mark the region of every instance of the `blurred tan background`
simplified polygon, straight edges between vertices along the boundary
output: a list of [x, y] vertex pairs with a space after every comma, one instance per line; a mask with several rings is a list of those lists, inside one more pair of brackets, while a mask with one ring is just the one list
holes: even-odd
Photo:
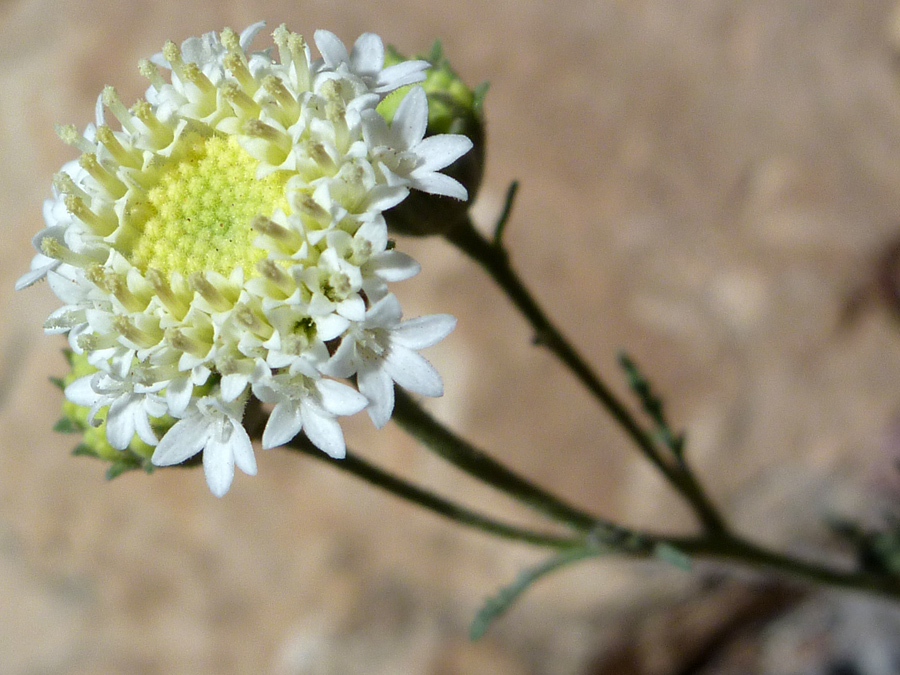
[[[258, 453], [259, 476], [239, 475], [225, 499], [211, 497], [200, 472], [133, 473], [106, 483], [101, 463], [69, 455], [74, 439], [50, 432], [62, 397], [46, 378], [63, 373], [62, 339], [42, 336], [41, 322], [58, 305], [46, 285], [14, 294], [13, 281], [27, 269], [52, 175], [73, 154], [53, 134], [53, 123], [88, 123], [100, 87], [113, 83], [128, 102], [145, 89], [135, 64], [170, 40], [265, 19], [305, 34], [327, 27], [349, 44], [363, 31], [375, 31], [405, 52], [425, 51], [436, 36], [467, 83], [490, 80], [488, 175], [475, 212], [486, 227], [495, 217], [510, 179], [522, 181], [507, 239], [516, 267], [573, 340], [618, 387], [614, 353], [626, 345], [666, 396], [672, 418], [687, 429], [691, 455], [720, 503], [742, 528], [776, 544], [812, 552], [824, 540], [823, 513], [875, 513], [896, 497], [890, 466], [900, 454], [900, 330], [869, 288], [880, 255], [900, 233], [900, 102], [894, 0], [581, 0], [497, 2], [174, 2], [3, 0], [0, 13], [0, 386], [0, 674], [166, 673], [386, 674], [818, 673], [805, 667], [863, 649], [854, 635], [835, 635], [841, 625], [882, 627], [886, 644], [897, 644], [896, 616], [865, 601], [811, 598], [798, 603], [779, 590], [764, 631], [745, 630], [746, 664], [730, 672], [724, 650], [688, 672], [683, 661], [717, 635], [715, 623], [760, 596], [752, 579], [711, 589], [709, 569], [690, 575], [655, 564], [587, 563], [540, 584], [477, 645], [466, 642], [467, 626], [483, 599], [544, 553], [462, 530], [305, 458], [278, 451]], [[422, 274], [397, 288], [408, 315], [450, 311], [460, 319], [456, 333], [427, 353], [445, 377], [446, 396], [428, 407], [512, 466], [585, 507], [629, 524], [688, 529], [688, 516], [568, 374], [531, 343], [528, 329], [480, 272], [438, 241], [401, 241], [423, 265]], [[380, 463], [466, 502], [527, 522], [527, 515], [430, 458], [392, 428], [377, 433], [362, 415], [348, 423], [349, 444]], [[831, 628], [809, 629], [822, 647], [807, 654], [786, 636], [798, 611]], [[846, 672], [879, 673], [878, 663]], [[844, 322], [848, 303], [860, 309]]]

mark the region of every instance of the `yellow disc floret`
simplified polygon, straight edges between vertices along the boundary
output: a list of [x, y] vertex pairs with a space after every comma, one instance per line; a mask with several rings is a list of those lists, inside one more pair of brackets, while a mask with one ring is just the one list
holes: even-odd
[[178, 272], [185, 276], [195, 272], [214, 271], [226, 276], [239, 267], [249, 276], [255, 274], [255, 264], [267, 254], [251, 244], [258, 234], [250, 226], [258, 215], [271, 216], [276, 209], [290, 211], [284, 195], [285, 172], [276, 172], [260, 179], [255, 176], [258, 162], [241, 147], [234, 136], [207, 136], [191, 131], [183, 134], [176, 142], [178, 146], [172, 156], [159, 170], [157, 182], [147, 193], [151, 214], [143, 224], [142, 232], [129, 256], [131, 263], [143, 271], [152, 268], [167, 273]]

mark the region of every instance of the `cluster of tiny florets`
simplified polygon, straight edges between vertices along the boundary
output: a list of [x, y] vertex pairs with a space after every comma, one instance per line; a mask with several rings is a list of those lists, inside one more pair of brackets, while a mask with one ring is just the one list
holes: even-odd
[[[409, 90], [389, 125], [375, 108], [392, 90], [421, 81], [427, 61], [408, 61], [385, 68], [382, 40], [372, 33], [360, 36], [350, 53], [334, 34], [317, 30], [314, 40], [322, 58], [313, 61], [304, 39], [281, 26], [273, 34], [275, 49], [247, 52], [260, 23], [238, 35], [229, 29], [185, 41], [180, 48], [171, 43], [139, 68], [152, 84], [143, 99], [128, 109], [109, 86], [98, 99], [96, 121], [81, 134], [73, 127], [58, 127], [59, 136], [84, 154], [57, 174], [44, 213], [47, 227], [34, 238], [37, 254], [18, 288], [45, 277], [64, 305], [46, 320], [47, 333], [66, 333], [72, 350], [96, 369], [65, 387], [67, 400], [89, 409], [89, 421], [105, 419], [106, 439], [120, 451], [136, 440], [153, 447], [152, 464], [175, 465], [202, 451], [207, 481], [215, 495], [227, 492], [236, 465], [250, 475], [256, 471], [253, 449], [241, 419], [251, 396], [273, 407], [262, 435], [263, 448], [285, 444], [301, 431], [324, 452], [340, 458], [346, 450], [337, 417], [366, 409], [377, 427], [385, 424], [392, 413], [394, 383], [426, 396], [442, 393], [439, 374], [415, 351], [440, 341], [454, 326], [453, 317], [439, 314], [401, 322], [401, 307], [387, 285], [416, 275], [419, 265], [390, 244], [382, 212], [400, 203], [412, 189], [465, 199], [465, 187], [439, 172], [469, 150], [472, 142], [460, 135], [425, 137], [428, 101], [419, 86]], [[118, 123], [115, 130], [106, 123], [109, 112]]]

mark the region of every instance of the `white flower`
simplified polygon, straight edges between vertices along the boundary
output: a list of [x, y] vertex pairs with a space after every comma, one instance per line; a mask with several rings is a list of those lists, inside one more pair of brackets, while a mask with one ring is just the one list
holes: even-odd
[[250, 439], [241, 422], [245, 400], [238, 400], [226, 405], [214, 395], [198, 399], [185, 418], [176, 423], [165, 435], [156, 448], [150, 461], [157, 466], [168, 466], [178, 464], [202, 452], [205, 477], [212, 493], [219, 497], [227, 493], [233, 480], [235, 464], [247, 475], [255, 475], [257, 470], [256, 463]]
[[473, 146], [472, 141], [464, 135], [444, 134], [424, 138], [427, 127], [427, 97], [422, 87], [415, 87], [401, 100], [390, 128], [382, 116], [373, 110], [362, 111], [364, 137], [371, 151], [379, 161], [389, 183], [405, 180], [411, 187], [433, 194], [447, 196], [462, 200], [467, 199], [467, 190], [459, 181], [438, 172], [469, 151]]
[[394, 404], [393, 382], [415, 393], [427, 396], [442, 396], [443, 386], [440, 376], [431, 364], [415, 351], [434, 345], [449, 334], [455, 326], [455, 318], [446, 314], [424, 316], [400, 323], [402, 312], [395, 295], [391, 294], [381, 299], [367, 311], [365, 321], [351, 328], [332, 357], [322, 370], [328, 374], [338, 377], [347, 377], [355, 373], [360, 391], [370, 401], [367, 411], [376, 427], [382, 427], [389, 420]]
[[[151, 84], [144, 99], [127, 108], [110, 86], [99, 97], [94, 122], [81, 134], [72, 126], [58, 127], [60, 138], [83, 153], [77, 162], [67, 163], [53, 181], [53, 196], [44, 205], [45, 227], [32, 240], [37, 254], [16, 287], [21, 289], [44, 277], [64, 305], [49, 316], [44, 330], [67, 335], [72, 349], [100, 372], [71, 384], [66, 395], [93, 415], [108, 404], [107, 438], [115, 448], [127, 448], [134, 434], [151, 445], [157, 443], [148, 418], [165, 416], [180, 419], [161, 439], [151, 461], [159, 466], [177, 463], [204, 449], [206, 476], [215, 494], [224, 494], [231, 482], [234, 463], [251, 474], [256, 466], [240, 414], [251, 393], [276, 407], [263, 435], [266, 447], [286, 442], [301, 431], [332, 457], [344, 454], [343, 436], [336, 418], [374, 404], [373, 419], [382, 426], [392, 410], [391, 381], [428, 395], [440, 394], [440, 377], [412, 350], [437, 341], [452, 329], [452, 320], [432, 317], [399, 325], [400, 307], [387, 285], [416, 274], [418, 263], [390, 247], [383, 212], [402, 202], [411, 188], [464, 198], [462, 185], [436, 172], [472, 146], [459, 136], [423, 138], [428, 116], [425, 94], [417, 88], [403, 100], [389, 129], [375, 108], [391, 90], [422, 80], [425, 61], [410, 61], [384, 69], [384, 48], [379, 36], [364, 33], [349, 52], [333, 34], [319, 30], [314, 38], [323, 58], [312, 62], [305, 40], [281, 26], [273, 33], [276, 49], [248, 52], [261, 22], [238, 34], [228, 29], [166, 46], [139, 67]], [[350, 386], [325, 379], [326, 372], [357, 380], [362, 395]]]
[[328, 379], [316, 379], [302, 375], [280, 375], [253, 383], [253, 392], [262, 402], [276, 404], [264, 430], [262, 442], [264, 448], [271, 448], [287, 443], [303, 430], [311, 442], [333, 458], [344, 458], [346, 451], [342, 430], [335, 418], [340, 415], [353, 415], [367, 406], [367, 399], [349, 386]]
[[111, 446], [121, 451], [128, 447], [136, 433], [142, 441], [152, 446], [157, 444], [157, 438], [151, 427], [148, 417], [160, 417], [165, 414], [167, 409], [163, 398], [155, 393], [166, 383], [156, 383], [147, 388], [129, 379], [121, 379], [103, 372], [98, 373], [81, 377], [67, 386], [65, 390], [65, 397], [76, 404], [90, 408], [88, 422], [93, 424], [95, 415], [101, 408], [109, 406], [106, 421], [106, 431], [107, 439]]

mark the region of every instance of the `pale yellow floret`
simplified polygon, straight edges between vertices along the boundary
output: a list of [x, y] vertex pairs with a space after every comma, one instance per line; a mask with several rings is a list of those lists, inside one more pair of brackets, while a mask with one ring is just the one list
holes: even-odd
[[247, 276], [253, 276], [256, 262], [265, 256], [265, 251], [252, 245], [256, 235], [251, 225], [257, 215], [271, 215], [276, 209], [289, 210], [284, 195], [285, 174], [275, 172], [262, 179], [255, 178], [258, 161], [243, 150], [234, 137], [204, 137], [195, 132], [187, 132], [178, 140], [184, 151], [178, 159], [162, 171], [157, 184], [148, 191], [147, 198], [153, 214], [143, 225], [143, 232], [129, 257], [130, 261], [142, 271], [153, 268], [164, 274], [179, 272], [185, 277], [195, 272], [215, 271], [227, 277], [234, 269], [242, 268]]

